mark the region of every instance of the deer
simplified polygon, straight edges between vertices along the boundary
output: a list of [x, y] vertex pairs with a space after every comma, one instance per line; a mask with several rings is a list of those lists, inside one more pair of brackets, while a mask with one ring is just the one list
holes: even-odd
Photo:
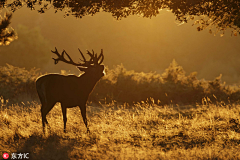
[[[90, 60], [87, 61], [83, 54], [79, 48], [78, 49], [83, 59], [78, 58], [82, 61], [77, 63], [72, 60], [72, 59], [64, 49], [61, 54], [58, 51], [55, 46], [55, 51], [50, 51], [58, 56], [56, 58], [52, 58], [56, 65], [59, 61], [76, 66], [80, 71], [85, 72], [79, 76], [73, 75], [49, 74], [44, 75], [37, 78], [36, 83], [36, 87], [37, 91], [41, 104], [41, 111], [43, 132], [45, 135], [45, 124], [49, 125], [47, 120], [46, 116], [55, 105], [58, 102], [60, 102], [62, 111], [64, 126], [64, 131], [66, 134], [67, 112], [67, 108], [77, 107], [77, 105], [80, 109], [83, 121], [87, 129], [87, 133], [91, 133], [90, 132], [87, 121], [86, 114], [86, 104], [89, 96], [93, 90], [98, 81], [104, 76], [104, 65], [101, 65], [104, 59], [103, 50], [102, 48], [99, 57], [92, 49], [92, 53], [87, 50], [87, 54], [90, 56]], [[64, 58], [67, 56], [68, 59]]]

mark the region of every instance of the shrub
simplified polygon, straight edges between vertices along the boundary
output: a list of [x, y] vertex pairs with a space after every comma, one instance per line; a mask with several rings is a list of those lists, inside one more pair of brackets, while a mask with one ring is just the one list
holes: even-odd
[[37, 72], [38, 70], [34, 68], [29, 71], [22, 68], [11, 66], [13, 65], [6, 64], [6, 66], [0, 66], [0, 96], [2, 96], [4, 100], [9, 99], [13, 102], [19, 102], [35, 100], [37, 95], [36, 94], [35, 79], [41, 74]]
[[[111, 103], [115, 101], [123, 103], [133, 103], [140, 102], [157, 103], [161, 105], [168, 104], [188, 104], [217, 103], [219, 102], [224, 103], [237, 102], [240, 97], [240, 88], [237, 86], [230, 86], [221, 82], [221, 75], [212, 81], [207, 81], [203, 79], [198, 80], [196, 76], [196, 72], [186, 75], [182, 67], [178, 65], [174, 60], [162, 75], [153, 72], [147, 73], [138, 73], [134, 71], [127, 71], [123, 65], [118, 65], [113, 69], [109, 69], [106, 67], [106, 74], [97, 84], [90, 96], [88, 101], [104, 103]], [[0, 95], [5, 99], [10, 99], [11, 102], [24, 102], [32, 100], [38, 100], [35, 84], [35, 81], [40, 74], [37, 69], [34, 68], [28, 71], [23, 68], [16, 67], [6, 64], [8, 65], [0, 68]]]

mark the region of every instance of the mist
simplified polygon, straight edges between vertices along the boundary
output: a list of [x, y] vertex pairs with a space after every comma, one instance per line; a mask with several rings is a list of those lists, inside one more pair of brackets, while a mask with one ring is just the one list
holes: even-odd
[[[30, 30], [35, 28], [39, 28], [39, 33], [48, 44], [53, 51], [55, 47], [60, 51], [64, 49], [77, 61], [80, 56], [78, 48], [85, 52], [86, 49], [93, 50], [99, 54], [102, 48], [105, 56], [104, 64], [111, 68], [122, 63], [127, 70], [133, 70], [137, 72], [153, 72], [162, 73], [168, 67], [171, 62], [175, 59], [177, 63], [183, 67], [187, 74], [196, 71], [199, 79], [211, 80], [222, 74], [222, 80], [230, 84], [239, 83], [240, 78], [239, 74], [240, 68], [238, 64], [240, 60], [240, 54], [239, 37], [230, 36], [230, 30], [227, 30], [222, 38], [219, 33], [215, 36], [206, 30], [198, 32], [196, 26], [192, 26], [194, 20], [188, 23], [182, 24], [175, 20], [174, 14], [165, 9], [160, 12], [156, 17], [148, 18], [143, 18], [136, 15], [120, 20], [114, 19], [110, 13], [100, 12], [93, 16], [85, 16], [81, 19], [77, 19], [73, 17], [69, 17], [63, 18], [63, 13], [54, 13], [53, 8], [44, 14], [40, 14], [23, 8], [13, 13], [11, 26], [17, 30], [21, 24]], [[70, 70], [77, 74], [78, 70], [75, 67], [60, 63], [56, 66], [51, 58], [54, 56], [49, 49], [49, 61], [44, 64], [41, 68], [42, 72], [60, 72], [60, 70]], [[23, 40], [20, 35], [17, 40], [11, 43], [9, 47]], [[5, 61], [12, 65], [19, 66], [16, 61]], [[13, 56], [15, 53], [7, 53]], [[47, 52], [42, 54], [47, 56]]]

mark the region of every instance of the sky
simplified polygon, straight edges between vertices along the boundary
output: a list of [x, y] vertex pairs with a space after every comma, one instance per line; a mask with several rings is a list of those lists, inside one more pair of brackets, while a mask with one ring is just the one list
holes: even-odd
[[[14, 12], [12, 20], [11, 27], [16, 28], [21, 24], [30, 28], [40, 27], [42, 36], [51, 44], [52, 48], [57, 47], [59, 51], [65, 49], [72, 57], [77, 58], [80, 56], [78, 49], [79, 48], [84, 52], [86, 49], [101, 53], [100, 52], [102, 48], [105, 56], [104, 64], [111, 68], [122, 63], [127, 70], [134, 70], [138, 72], [156, 72], [161, 74], [170, 64], [175, 59], [178, 64], [182, 66], [186, 73], [197, 72], [199, 79], [213, 80], [216, 77], [222, 74], [222, 80], [229, 84], [240, 83], [240, 41], [239, 37], [231, 37], [229, 29], [222, 38], [219, 33], [215, 36], [206, 30], [198, 32], [196, 26], [192, 26], [194, 21], [184, 24], [180, 24], [175, 19], [174, 15], [170, 11], [162, 10], [159, 15], [150, 19], [141, 17], [136, 15], [120, 20], [116, 20], [110, 13], [100, 12], [93, 16], [86, 16], [81, 19], [77, 19], [71, 16], [64, 18], [62, 12], [54, 13], [53, 9], [48, 10], [45, 14], [40, 14], [25, 7]], [[46, 65], [49, 72], [53, 71], [55, 66], [51, 60], [50, 63]], [[61, 68], [75, 70], [75, 68], [64, 64], [59, 64]], [[21, 40], [20, 36], [17, 41]]]

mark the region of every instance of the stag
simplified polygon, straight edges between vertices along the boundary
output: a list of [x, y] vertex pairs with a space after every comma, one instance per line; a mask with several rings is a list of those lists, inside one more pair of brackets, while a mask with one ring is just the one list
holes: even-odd
[[[58, 58], [53, 58], [56, 65], [60, 61], [76, 66], [79, 70], [84, 72], [81, 76], [70, 75], [50, 74], [44, 75], [40, 77], [36, 80], [36, 86], [38, 95], [41, 102], [41, 110], [43, 131], [45, 134], [45, 124], [49, 125], [47, 120], [46, 116], [49, 112], [54, 106], [58, 102], [60, 102], [63, 116], [64, 128], [64, 132], [66, 132], [66, 126], [67, 118], [66, 114], [67, 112], [67, 108], [78, 107], [80, 108], [82, 117], [85, 125], [87, 129], [87, 132], [90, 132], [87, 121], [86, 114], [86, 103], [90, 94], [94, 88], [96, 84], [104, 75], [104, 65], [100, 65], [102, 64], [104, 58], [103, 53], [103, 49], [98, 57], [92, 50], [93, 53], [86, 51], [90, 58], [88, 62], [79, 48], [79, 51], [83, 59], [81, 63], [75, 63], [65, 50], [60, 54], [55, 47], [55, 51], [52, 51], [52, 53], [56, 54]], [[64, 55], [66, 55], [68, 59], [66, 59]]]

